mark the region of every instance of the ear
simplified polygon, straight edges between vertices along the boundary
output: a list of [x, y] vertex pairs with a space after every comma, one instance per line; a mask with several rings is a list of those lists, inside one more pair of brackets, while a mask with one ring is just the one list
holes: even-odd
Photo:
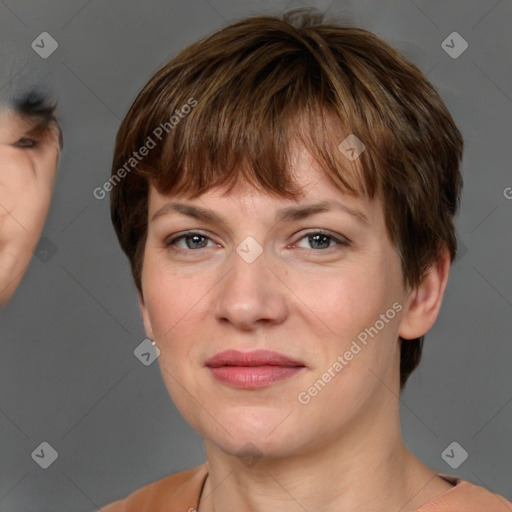
[[154, 341], [155, 340], [153, 331], [144, 299], [143, 295], [140, 291], [138, 294], [139, 300], [139, 305], [140, 309], [146, 334], [150, 340]]
[[431, 267], [419, 286], [411, 292], [408, 299], [405, 313], [401, 320], [398, 333], [401, 338], [408, 339], [414, 339], [423, 336], [433, 325], [438, 316], [449, 275], [450, 265], [450, 256], [447, 248], [444, 246], [438, 259]]

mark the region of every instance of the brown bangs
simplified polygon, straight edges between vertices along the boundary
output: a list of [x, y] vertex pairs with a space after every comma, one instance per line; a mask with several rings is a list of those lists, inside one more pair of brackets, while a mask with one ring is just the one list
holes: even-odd
[[[339, 151], [338, 146], [353, 130], [349, 125], [352, 106], [345, 105], [344, 119], [348, 121], [345, 128], [340, 120], [340, 102], [336, 100], [334, 92], [336, 87], [308, 46], [264, 44], [263, 40], [258, 51], [244, 57], [225, 50], [219, 58], [197, 63], [198, 71], [184, 80], [177, 56], [174, 70], [165, 69], [165, 77], [158, 74], [146, 88], [149, 94], [140, 96], [132, 108], [143, 115], [129, 124], [130, 132], [123, 142], [126, 149], [125, 160], [150, 137], [156, 145], [134, 171], [164, 194], [170, 192], [194, 199], [212, 187], [227, 186], [229, 191], [240, 179], [260, 190], [284, 197], [295, 197], [299, 192], [294, 184], [290, 170], [292, 146], [297, 143], [304, 147], [344, 193], [373, 195], [376, 188], [376, 172], [373, 161], [363, 154], [360, 160], [364, 172]], [[171, 90], [173, 95], [165, 95], [166, 90]], [[172, 80], [179, 81], [174, 88]]]

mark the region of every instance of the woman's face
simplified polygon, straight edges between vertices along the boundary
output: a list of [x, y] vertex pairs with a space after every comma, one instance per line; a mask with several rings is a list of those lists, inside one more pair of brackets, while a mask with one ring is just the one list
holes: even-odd
[[[211, 190], [192, 201], [150, 190], [148, 229], [142, 277], [143, 298], [141, 304], [147, 334], [160, 349], [159, 363], [170, 395], [186, 420], [208, 441], [227, 453], [236, 454], [250, 446], [261, 455], [284, 456], [312, 451], [346, 433], [374, 428], [380, 431], [399, 390], [399, 330], [408, 299], [403, 289], [399, 256], [387, 237], [381, 201], [350, 197], [341, 193], [303, 152], [295, 162], [294, 173], [304, 189], [300, 201], [272, 197], [247, 186], [222, 197], [222, 190]], [[280, 216], [288, 208], [302, 208], [322, 202], [333, 204], [327, 210], [310, 215]], [[205, 210], [222, 220], [198, 218], [170, 206], [176, 203]], [[286, 361], [264, 356], [263, 361], [247, 357], [248, 352], [266, 350], [280, 353]], [[228, 349], [246, 353], [244, 362], [220, 355], [212, 362], [213, 357]]]
[[14, 110], [0, 104], [0, 306], [4, 305], [12, 296], [30, 261], [32, 253], [42, 231], [49, 207], [60, 152], [59, 139], [59, 129], [56, 123], [52, 123], [43, 133], [33, 133], [34, 123], [26, 119]]

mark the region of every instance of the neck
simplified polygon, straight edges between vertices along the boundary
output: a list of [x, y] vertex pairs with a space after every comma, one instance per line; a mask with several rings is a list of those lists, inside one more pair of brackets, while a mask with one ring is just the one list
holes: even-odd
[[398, 410], [390, 411], [388, 402], [387, 414], [382, 417], [383, 421], [376, 421], [375, 414], [370, 418], [358, 420], [357, 427], [333, 434], [333, 438], [313, 442], [308, 449], [302, 447], [301, 453], [277, 459], [265, 455], [250, 462], [225, 453], [212, 443], [205, 441], [209, 473], [201, 498], [199, 512], [232, 512], [242, 510], [250, 512], [264, 512], [286, 510], [321, 510], [325, 512], [363, 510], [381, 511], [398, 510], [405, 512], [416, 509], [448, 488], [449, 484], [435, 475], [408, 451], [402, 442]]

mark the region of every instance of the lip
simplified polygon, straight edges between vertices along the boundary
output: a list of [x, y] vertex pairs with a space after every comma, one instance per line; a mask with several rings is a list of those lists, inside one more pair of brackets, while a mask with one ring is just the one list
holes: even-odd
[[268, 365], [284, 367], [305, 366], [302, 362], [289, 357], [274, 351], [264, 350], [263, 349], [244, 352], [235, 350], [228, 350], [218, 353], [206, 361], [205, 365], [214, 368], [224, 366], [242, 366], [246, 367]]
[[306, 367], [302, 362], [274, 351], [264, 350], [257, 350], [246, 352], [234, 350], [226, 350], [215, 355], [206, 361], [205, 366], [209, 368], [214, 378], [230, 386], [245, 389], [256, 389], [263, 388], [293, 376]]

